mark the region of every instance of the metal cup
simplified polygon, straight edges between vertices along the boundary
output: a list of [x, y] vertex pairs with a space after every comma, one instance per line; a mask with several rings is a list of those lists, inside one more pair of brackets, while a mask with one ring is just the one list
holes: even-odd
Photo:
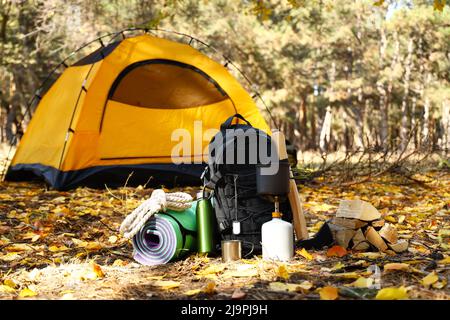
[[241, 259], [241, 241], [239, 240], [225, 240], [221, 242], [222, 254], [222, 261], [225, 262], [235, 261]]

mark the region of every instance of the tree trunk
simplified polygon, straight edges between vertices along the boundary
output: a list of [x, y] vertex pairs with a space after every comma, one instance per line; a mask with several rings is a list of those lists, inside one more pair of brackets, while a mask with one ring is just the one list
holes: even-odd
[[413, 47], [413, 38], [410, 38], [408, 45], [408, 53], [405, 62], [404, 87], [404, 93], [402, 101], [401, 114], [400, 141], [401, 139], [401, 150], [405, 150], [408, 146], [409, 136], [409, 129], [408, 104], [407, 102], [409, 94], [410, 79], [411, 71], [411, 66]]
[[449, 101], [448, 99], [443, 101], [442, 106], [442, 140], [441, 147], [443, 151], [447, 154], [450, 150], [450, 99]]

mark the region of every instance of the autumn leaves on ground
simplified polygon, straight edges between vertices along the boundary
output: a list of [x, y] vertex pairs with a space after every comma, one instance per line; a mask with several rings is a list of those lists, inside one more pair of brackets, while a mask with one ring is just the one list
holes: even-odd
[[[140, 187], [109, 190], [97, 190], [81, 188], [68, 192], [48, 191], [43, 184], [21, 183], [0, 183], [0, 298], [5, 299], [406, 299], [449, 299], [450, 251], [449, 241], [450, 225], [450, 173], [437, 170], [420, 176], [422, 183], [391, 176], [384, 176], [368, 182], [347, 187], [331, 187], [333, 176], [300, 188], [310, 235], [314, 234], [326, 220], [333, 216], [341, 199], [360, 198], [371, 203], [383, 214], [383, 218], [396, 226], [400, 239], [407, 239], [410, 245], [407, 252], [399, 254], [373, 252], [351, 252], [339, 247], [317, 251], [298, 249], [294, 260], [288, 263], [265, 262], [258, 257], [225, 265], [218, 257], [201, 257], [194, 254], [186, 259], [165, 265], [152, 267], [141, 266], [132, 261], [132, 244], [118, 234], [117, 230], [124, 217], [144, 199], [149, 197], [152, 190]], [[372, 289], [373, 275], [367, 268], [378, 265], [381, 271], [381, 289]], [[195, 194], [196, 189], [185, 187], [185, 191]]]

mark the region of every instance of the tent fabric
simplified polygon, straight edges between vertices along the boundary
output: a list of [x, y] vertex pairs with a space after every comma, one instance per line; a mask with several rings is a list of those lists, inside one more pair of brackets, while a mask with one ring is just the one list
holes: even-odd
[[[175, 182], [181, 184], [198, 182], [202, 167], [206, 160], [206, 152], [209, 141], [214, 134], [210, 129], [217, 129], [231, 114], [240, 113], [255, 127], [270, 133], [269, 128], [251, 97], [225, 67], [188, 45], [145, 34], [125, 39], [96, 51], [66, 69], [42, 98], [8, 169], [6, 180], [14, 181], [41, 178], [56, 189], [67, 189], [82, 185], [102, 185], [124, 184], [128, 174], [134, 172], [130, 185], [151, 174], [153, 184]], [[172, 136], [177, 128], [190, 135], [189, 150], [177, 147], [181, 142]]]

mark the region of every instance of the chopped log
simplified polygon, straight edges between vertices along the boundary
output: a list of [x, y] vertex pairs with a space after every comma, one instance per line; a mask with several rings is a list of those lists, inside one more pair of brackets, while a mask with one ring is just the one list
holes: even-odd
[[400, 253], [406, 251], [408, 248], [408, 241], [403, 239], [401, 239], [396, 242], [398, 243], [392, 244], [388, 244], [391, 249], [397, 253]]
[[365, 251], [369, 249], [370, 247], [369, 243], [366, 241], [362, 241], [357, 244], [353, 245], [352, 249], [358, 251]]
[[383, 219], [379, 219], [381, 220], [376, 220], [371, 222], [371, 225], [375, 228], [380, 228], [384, 226], [385, 222], [385, 220]]
[[368, 241], [377, 248], [381, 251], [386, 251], [388, 248], [387, 244], [385, 242], [382, 238], [375, 230], [373, 227], [369, 226], [366, 231], [365, 236]]
[[365, 226], [368, 224], [367, 222], [356, 219], [350, 219], [346, 218], [334, 217], [331, 221], [332, 224], [355, 230]]
[[371, 221], [376, 220], [381, 218], [381, 214], [374, 206], [367, 202], [360, 200], [342, 200], [337, 211], [336, 217], [341, 218], [348, 218], [357, 219], [365, 221]]
[[391, 244], [395, 244], [397, 242], [398, 238], [397, 232], [396, 228], [392, 224], [386, 223], [378, 232], [382, 238], [383, 238]]
[[355, 231], [351, 229], [342, 229], [344, 230], [339, 230], [336, 232], [335, 239], [336, 243], [340, 246], [346, 249], [348, 248], [350, 240], [352, 239], [355, 233]]
[[361, 229], [358, 229], [352, 239], [353, 243], [353, 245], [352, 249], [360, 251], [363, 251], [369, 249], [370, 246], [365, 237]]
[[345, 247], [343, 248], [348, 248], [349, 243], [353, 236], [355, 232], [355, 230], [336, 225], [332, 224], [333, 223], [328, 222], [328, 225], [332, 234], [334, 242], [340, 246]]

